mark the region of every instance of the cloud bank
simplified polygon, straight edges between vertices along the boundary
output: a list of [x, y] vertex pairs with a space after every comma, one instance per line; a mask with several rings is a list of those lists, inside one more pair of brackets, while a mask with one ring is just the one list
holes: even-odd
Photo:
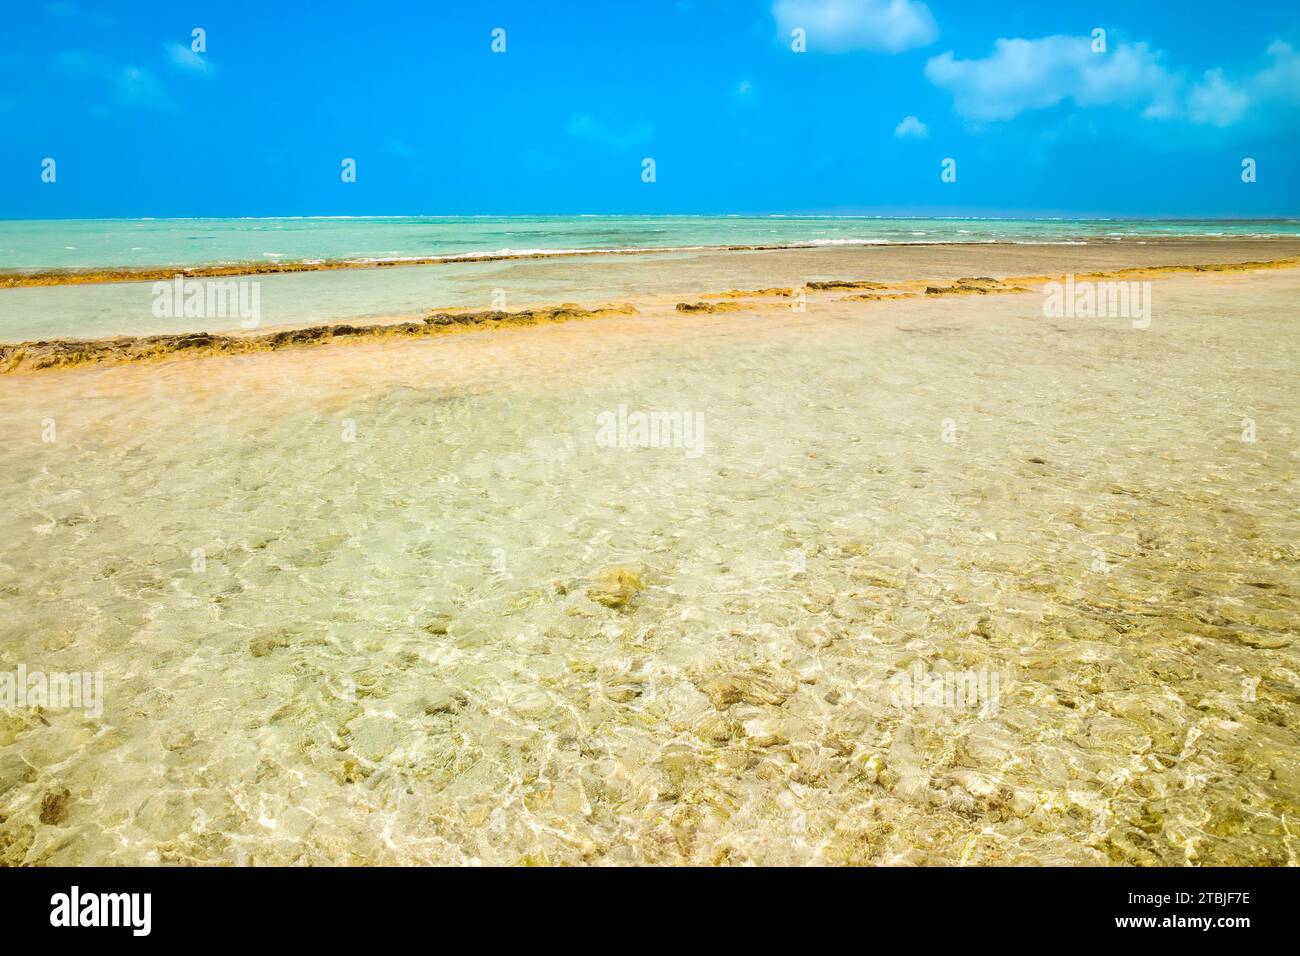
[[865, 50], [895, 53], [929, 44], [938, 36], [938, 28], [926, 4], [912, 0], [776, 0], [772, 9], [781, 38], [789, 39], [791, 29], [802, 28], [807, 32], [808, 51], [837, 53], [855, 50]]
[[998, 39], [991, 54], [982, 58], [959, 60], [949, 51], [929, 59], [924, 70], [928, 81], [952, 94], [956, 113], [977, 123], [1011, 120], [1025, 112], [1071, 103], [1079, 107], [1120, 106], [1139, 108], [1147, 119], [1179, 119], [1223, 128], [1245, 119], [1254, 105], [1300, 99], [1300, 55], [1287, 43], [1276, 41], [1268, 48], [1269, 65], [1234, 82], [1221, 68], [1206, 69], [1194, 83], [1164, 66], [1164, 55], [1144, 42], [1122, 43], [1105, 52], [1094, 52], [1089, 38], [1057, 35], [1034, 39]]

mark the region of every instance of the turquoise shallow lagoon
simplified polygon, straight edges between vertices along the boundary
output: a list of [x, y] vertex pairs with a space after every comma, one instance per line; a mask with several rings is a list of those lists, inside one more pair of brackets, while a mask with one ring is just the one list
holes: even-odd
[[276, 261], [392, 259], [474, 255], [489, 256], [523, 252], [634, 249], [676, 249], [734, 245], [975, 242], [1057, 243], [1169, 237], [1300, 236], [1299, 221], [1004, 219], [746, 216], [538, 216], [530, 217], [425, 217], [0, 221], [0, 271], [202, 265]]

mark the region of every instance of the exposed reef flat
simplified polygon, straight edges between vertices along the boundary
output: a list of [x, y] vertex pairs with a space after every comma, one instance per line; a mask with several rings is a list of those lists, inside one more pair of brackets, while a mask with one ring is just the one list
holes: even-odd
[[[52, 339], [0, 345], [0, 374], [36, 371], [80, 365], [147, 361], [180, 354], [188, 356], [246, 353], [381, 337], [410, 337], [513, 325], [525, 325], [636, 314], [638, 306], [624, 303], [587, 307], [571, 304], [511, 311], [433, 311], [419, 321], [359, 324], [353, 323], [322, 324], [257, 333], [229, 333], [196, 332], [97, 339]], [[675, 302], [674, 310], [686, 314], [789, 309], [788, 299], [798, 292], [811, 301], [884, 301], [915, 296], [1018, 294], [1033, 292], [1047, 282], [1060, 279], [1061, 275], [1035, 274], [996, 278], [989, 276], [961, 277], [951, 280], [918, 279], [884, 282], [873, 280], [810, 280], [800, 288], [767, 288], [750, 291], [732, 289], [708, 294], [704, 300]], [[1300, 265], [1300, 255], [1275, 259], [1174, 265], [1145, 265], [1105, 271], [1081, 272], [1074, 277], [1079, 281], [1144, 280], [1180, 274], [1227, 274], [1290, 268]], [[653, 308], [657, 297], [648, 297], [647, 306]]]

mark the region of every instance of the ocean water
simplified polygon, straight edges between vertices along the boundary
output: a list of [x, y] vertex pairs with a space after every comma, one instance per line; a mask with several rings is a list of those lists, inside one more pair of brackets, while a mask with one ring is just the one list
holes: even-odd
[[[1300, 862], [1300, 529], [1295, 510], [1299, 288], [1294, 271], [1160, 280], [1152, 322], [1044, 320], [1039, 296], [925, 297], [892, 304], [811, 301], [809, 309], [687, 316], [671, 312], [498, 332], [6, 377], [0, 389], [0, 671], [103, 672], [103, 714], [47, 707], [0, 710], [0, 864], [552, 863], [1289, 864]], [[601, 447], [598, 416], [621, 407], [701, 414], [702, 450]], [[1002, 676], [997, 706], [917, 705], [895, 699], [893, 680], [915, 670]]]
[[0, 271], [201, 265], [277, 261], [392, 260], [446, 256], [496, 256], [522, 252], [692, 248], [737, 245], [980, 242], [1063, 243], [1177, 236], [1300, 236], [1298, 220], [1243, 221], [902, 218], [841, 217], [565, 216], [561, 217], [406, 217], [0, 221]]

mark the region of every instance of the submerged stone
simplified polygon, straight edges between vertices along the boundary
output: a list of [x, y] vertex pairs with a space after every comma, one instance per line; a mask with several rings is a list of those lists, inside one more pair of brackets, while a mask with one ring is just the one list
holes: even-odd
[[764, 669], [742, 672], [736, 671], [719, 674], [708, 678], [697, 684], [700, 690], [709, 697], [716, 709], [722, 710], [741, 702], [753, 705], [780, 705], [796, 692], [797, 684], [792, 678]]
[[254, 657], [263, 657], [268, 655], [278, 648], [286, 648], [291, 644], [285, 634], [274, 634], [269, 636], [265, 636], [254, 639], [250, 642], [250, 651]]
[[67, 788], [61, 791], [48, 791], [44, 794], [39, 818], [41, 823], [48, 825], [59, 825], [67, 818], [70, 792]]
[[440, 687], [430, 692], [425, 700], [423, 710], [426, 715], [451, 714], [459, 713], [468, 702], [468, 696], [462, 691], [453, 687]]
[[593, 582], [588, 588], [588, 596], [594, 601], [610, 608], [620, 609], [626, 606], [638, 592], [645, 588], [638, 571], [632, 568], [623, 566], [612, 566], [599, 571]]

